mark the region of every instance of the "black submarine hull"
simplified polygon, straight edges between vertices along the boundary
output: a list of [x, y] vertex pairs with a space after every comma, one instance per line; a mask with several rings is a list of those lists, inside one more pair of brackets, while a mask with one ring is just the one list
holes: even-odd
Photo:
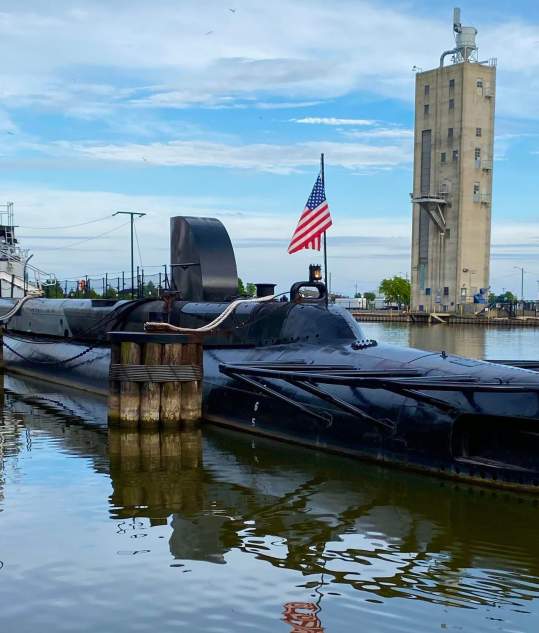
[[[327, 451], [489, 485], [539, 492], [539, 373], [445, 354], [392, 346], [366, 339], [358, 324], [342, 309], [327, 307], [323, 301], [299, 301], [244, 304], [222, 327], [205, 338], [204, 361], [204, 417], [210, 422]], [[142, 330], [146, 321], [164, 317], [162, 301], [112, 302], [36, 299], [28, 302], [10, 322], [4, 337], [4, 358], [8, 370], [106, 395], [110, 350], [104, 339], [110, 330]], [[175, 302], [165, 319], [177, 325], [196, 327], [209, 322], [227, 306], [222, 303]]]

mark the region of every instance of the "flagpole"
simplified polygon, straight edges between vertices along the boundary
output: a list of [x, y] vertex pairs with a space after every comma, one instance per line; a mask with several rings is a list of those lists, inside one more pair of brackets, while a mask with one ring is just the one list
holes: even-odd
[[[328, 275], [327, 252], [326, 231], [324, 231], [323, 236], [324, 265], [324, 277], [326, 289], [326, 305], [328, 305], [329, 299]], [[324, 153], [321, 153], [320, 164], [320, 171], [322, 184], [325, 192], [325, 182], [324, 159]]]

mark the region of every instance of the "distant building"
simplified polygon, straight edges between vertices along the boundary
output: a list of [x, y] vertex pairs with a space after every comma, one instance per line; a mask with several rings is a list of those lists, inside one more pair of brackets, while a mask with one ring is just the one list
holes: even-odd
[[[474, 303], [474, 296], [489, 287], [492, 180], [495, 98], [496, 60], [478, 61], [474, 27], [463, 27], [460, 23], [460, 10], [454, 9], [455, 48], [442, 54], [438, 68], [416, 73], [413, 203], [412, 268], [412, 310], [453, 312], [460, 309], [459, 304]], [[452, 63], [443, 65], [448, 56]]]

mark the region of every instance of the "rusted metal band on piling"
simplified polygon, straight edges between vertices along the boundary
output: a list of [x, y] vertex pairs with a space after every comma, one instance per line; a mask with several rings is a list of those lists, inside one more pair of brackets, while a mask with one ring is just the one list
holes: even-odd
[[199, 381], [202, 377], [202, 372], [200, 368], [194, 365], [156, 365], [152, 366], [144, 365], [129, 365], [115, 364], [110, 366], [109, 379], [115, 381], [148, 382], [158, 383]]

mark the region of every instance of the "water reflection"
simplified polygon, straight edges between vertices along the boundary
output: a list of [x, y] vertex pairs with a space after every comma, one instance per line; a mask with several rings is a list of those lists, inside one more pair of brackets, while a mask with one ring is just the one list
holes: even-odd
[[[26, 437], [39, 433], [54, 439], [55, 445], [76, 458], [90, 459], [96, 472], [108, 474], [113, 491], [101, 501], [109, 509], [106, 530], [118, 536], [122, 544], [115, 550], [119, 556], [138, 556], [144, 564], [183, 568], [188, 561], [205, 562], [208, 581], [213, 575], [212, 569], [239, 568], [251, 559], [287, 579], [292, 572], [300, 595], [283, 598], [281, 620], [294, 631], [323, 631], [328, 625], [325, 614], [331, 599], [351, 593], [374, 605], [383, 603], [386, 609], [400, 608], [394, 598], [410, 598], [417, 618], [422, 605], [496, 609], [504, 620], [507, 613], [537, 613], [539, 590], [539, 542], [535, 536], [539, 510], [536, 499], [480, 489], [386, 469], [216, 428], [184, 433], [144, 433], [91, 426], [83, 417], [73, 418], [73, 401], [63, 415], [58, 406], [54, 412], [34, 401], [29, 409], [28, 392], [19, 397], [11, 391], [0, 428], [5, 456], [28, 450]], [[152, 559], [151, 529], [168, 528], [168, 559]], [[62, 399], [51, 393], [47, 396], [61, 403]]]
[[475, 325], [455, 325], [435, 324], [431, 325], [384, 322], [366, 322], [360, 324], [366, 336], [387, 343], [415, 347], [428, 350], [448, 352], [479, 359], [500, 359], [535, 360], [539, 356], [537, 348], [537, 329], [533, 327], [502, 327], [494, 326], [486, 327]]
[[292, 633], [325, 633], [317, 614], [320, 610], [319, 606], [314, 603], [294, 602], [289, 602], [284, 605], [283, 620], [292, 626]]
[[472, 326], [447, 325], [441, 324], [440, 325], [411, 327], [409, 331], [409, 346], [417, 348], [431, 350], [443, 350], [467, 357], [482, 359], [486, 358], [486, 335], [487, 331], [484, 327]]
[[109, 432], [112, 518], [148, 517], [152, 525], [164, 522], [171, 516], [170, 553], [176, 559], [225, 563], [227, 552], [234, 550], [253, 556], [275, 567], [300, 571], [306, 579], [305, 587], [326, 591], [330, 586], [347, 585], [383, 598], [406, 597], [455, 606], [501, 603], [522, 605], [538, 596], [539, 550], [532, 526], [539, 517], [536, 501], [506, 494], [479, 491], [359, 464], [338, 458], [309, 454], [299, 449], [216, 430], [207, 433], [203, 460], [200, 434], [141, 435], [116, 431]]

